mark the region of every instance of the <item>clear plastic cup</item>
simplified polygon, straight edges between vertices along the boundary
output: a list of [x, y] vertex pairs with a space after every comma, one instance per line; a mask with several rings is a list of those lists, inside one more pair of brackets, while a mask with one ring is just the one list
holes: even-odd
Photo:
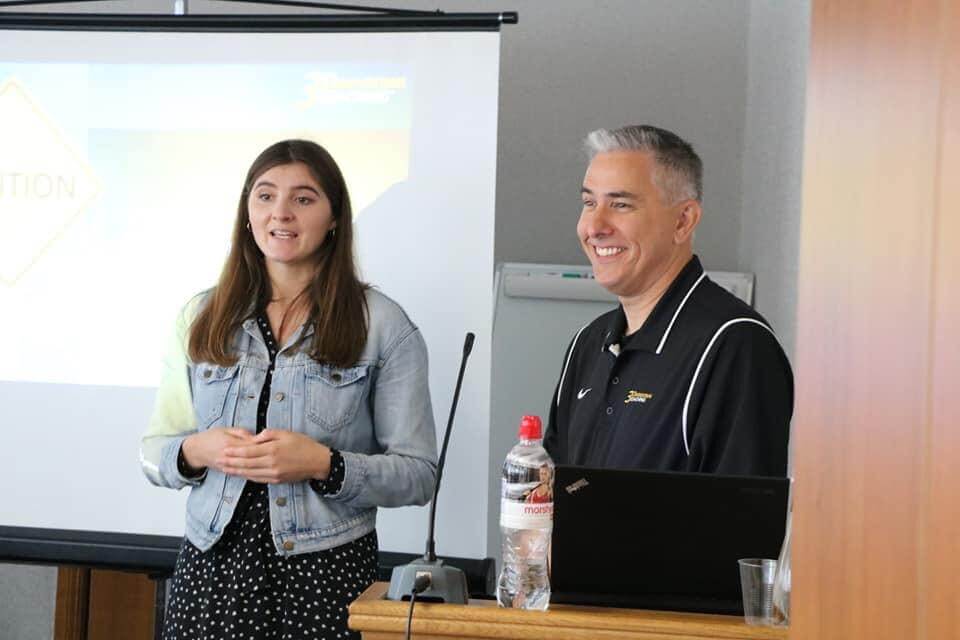
[[773, 603], [773, 593], [777, 561], [770, 559], [748, 558], [738, 560], [740, 572], [745, 621], [748, 625], [767, 626], [773, 626], [775, 622]]

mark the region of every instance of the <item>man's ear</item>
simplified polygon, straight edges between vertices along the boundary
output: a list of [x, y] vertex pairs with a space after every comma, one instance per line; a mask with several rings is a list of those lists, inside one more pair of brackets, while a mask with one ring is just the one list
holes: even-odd
[[702, 209], [700, 203], [695, 200], [687, 200], [678, 205], [680, 208], [677, 219], [674, 235], [675, 244], [682, 244], [691, 239], [696, 228], [699, 223], [702, 216]]

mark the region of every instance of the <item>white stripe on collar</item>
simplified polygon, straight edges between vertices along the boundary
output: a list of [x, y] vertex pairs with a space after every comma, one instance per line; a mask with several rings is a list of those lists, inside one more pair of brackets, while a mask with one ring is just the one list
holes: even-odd
[[688, 291], [677, 308], [655, 352], [658, 356], [661, 353], [666, 341], [675, 322], [688, 299], [699, 284], [706, 276], [706, 272], [704, 271], [695, 282]]

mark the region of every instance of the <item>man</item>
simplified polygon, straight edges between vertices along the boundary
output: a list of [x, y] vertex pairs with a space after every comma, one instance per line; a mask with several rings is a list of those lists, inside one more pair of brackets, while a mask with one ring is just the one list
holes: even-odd
[[568, 347], [550, 413], [545, 446], [557, 463], [604, 467], [777, 476], [786, 475], [789, 428], [793, 402], [793, 381], [790, 365], [769, 325], [756, 311], [708, 279], [692, 249], [692, 239], [702, 214], [702, 162], [689, 144], [671, 132], [647, 125], [591, 132], [586, 141], [591, 160], [582, 185], [583, 208], [577, 228], [580, 243], [591, 262], [596, 280], [619, 298], [620, 306], [579, 330]]

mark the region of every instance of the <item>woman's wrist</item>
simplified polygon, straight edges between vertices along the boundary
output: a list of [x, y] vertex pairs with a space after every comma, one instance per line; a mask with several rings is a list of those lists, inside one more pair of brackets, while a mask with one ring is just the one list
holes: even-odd
[[188, 442], [194, 436], [189, 436], [181, 442], [180, 449], [178, 453], [177, 464], [178, 470], [181, 475], [187, 478], [196, 478], [202, 476], [205, 472], [206, 468], [203, 466], [199, 466], [192, 462], [189, 454], [187, 450], [189, 446]]
[[311, 480], [318, 481], [323, 481], [328, 479], [331, 470], [333, 449], [320, 444], [321, 451], [316, 457], [317, 465], [310, 477]]
[[180, 450], [181, 455], [187, 464], [194, 467], [196, 466], [194, 456], [193, 445], [195, 442], [195, 434], [191, 434], [182, 440]]

